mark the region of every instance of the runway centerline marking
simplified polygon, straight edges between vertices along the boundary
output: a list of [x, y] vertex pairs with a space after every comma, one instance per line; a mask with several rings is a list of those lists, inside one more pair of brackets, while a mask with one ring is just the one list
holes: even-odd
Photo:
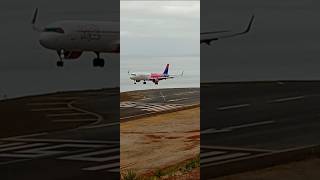
[[218, 129], [212, 128], [201, 131], [201, 134], [211, 134], [227, 132], [231, 132], [231, 131], [240, 129], [245, 128], [260, 126], [271, 124], [275, 123], [275, 121], [271, 120], [269, 121], [264, 121], [251, 123], [245, 124], [234, 126], [226, 127], [228, 128]]
[[241, 108], [248, 107], [252, 105], [250, 104], [241, 104], [237, 105], [233, 105], [221, 107], [220, 107], [216, 109], [222, 111], [225, 110], [236, 109]]
[[297, 97], [293, 97], [281, 98], [269, 101], [269, 103], [279, 103], [284, 102], [298, 100], [303, 99], [306, 97], [304, 96], [295, 96]]

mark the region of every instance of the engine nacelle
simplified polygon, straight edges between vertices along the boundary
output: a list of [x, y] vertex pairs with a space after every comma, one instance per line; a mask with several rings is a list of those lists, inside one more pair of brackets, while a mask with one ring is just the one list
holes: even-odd
[[79, 51], [65, 51], [64, 54], [64, 59], [77, 59], [81, 56], [83, 52]]

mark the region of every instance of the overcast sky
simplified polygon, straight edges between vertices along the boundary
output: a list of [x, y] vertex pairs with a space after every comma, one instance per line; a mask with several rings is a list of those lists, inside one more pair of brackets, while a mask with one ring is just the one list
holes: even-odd
[[199, 55], [200, 51], [198, 41], [199, 43], [200, 23], [200, 5], [199, 1], [121, 1], [121, 55], [149, 55], [156, 56], [187, 55]]
[[[138, 89], [184, 87], [199, 87], [200, 79], [200, 48], [199, 44], [200, 36], [200, 5], [199, 1], [121, 1], [121, 87], [121, 91], [135, 90]], [[157, 87], [152, 82], [146, 85], [134, 85], [127, 75], [128, 69], [132, 72], [162, 72], [168, 62], [170, 66], [169, 74], [179, 74], [183, 71], [185, 72], [183, 78], [178, 78], [168, 81], [161, 81]]]
[[319, 21], [320, 15], [320, 2], [313, 0], [240, 0], [201, 0], [201, 31], [216, 30], [228, 30], [241, 31], [246, 27], [251, 15], [254, 13], [256, 18], [251, 32], [245, 36], [221, 40], [213, 43], [212, 46], [201, 45], [201, 81], [241, 81], [264, 80], [320, 80], [320, 25]]

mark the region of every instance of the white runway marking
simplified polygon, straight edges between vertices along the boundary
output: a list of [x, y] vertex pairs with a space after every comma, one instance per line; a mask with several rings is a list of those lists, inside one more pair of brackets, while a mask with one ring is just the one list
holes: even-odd
[[71, 160], [83, 161], [100, 162], [104, 162], [112, 160], [120, 159], [120, 157], [119, 155], [111, 156], [101, 157], [101, 155], [104, 155], [116, 152], [120, 152], [120, 148], [115, 148], [111, 149], [105, 150], [93, 152], [80, 154], [68, 156], [62, 157], [58, 159]]
[[170, 110], [176, 109], [182, 107], [184, 107], [184, 105], [180, 104], [169, 104], [151, 103], [142, 103], [127, 101], [125, 101], [120, 103], [120, 108], [134, 108], [139, 109], [143, 111], [154, 112], [158, 112]]
[[80, 112], [82, 113], [68, 113], [54, 114], [47, 114], [47, 117], [53, 117], [68, 116], [76, 116], [81, 115], [79, 116], [83, 115], [87, 115], [87, 113], [86, 113]]
[[179, 98], [181, 99], [175, 99], [169, 100], [166, 102], [174, 102], [190, 99], [188, 98]]
[[67, 103], [65, 102], [38, 102], [36, 103], [29, 103], [26, 105], [33, 106], [39, 106], [54, 105], [67, 105]]
[[120, 125], [120, 122], [114, 122], [116, 123], [111, 123], [96, 125], [92, 125], [80, 127], [79, 129], [89, 129], [96, 128], [107, 127]]
[[67, 110], [72, 110], [70, 108], [66, 107], [64, 108], [43, 108], [35, 109], [31, 109], [32, 112], [36, 112], [47, 111], [52, 111]]
[[119, 168], [120, 166], [120, 162], [116, 162], [116, 163], [109, 164], [98, 166], [86, 168], [84, 168], [81, 170], [92, 171], [103, 170], [112, 168], [113, 171], [115, 167], [116, 168]]
[[281, 98], [269, 101], [269, 103], [279, 103], [284, 102], [298, 100], [303, 99], [306, 97], [304, 96], [295, 96], [297, 97], [293, 97]]
[[241, 108], [252, 106], [249, 104], [240, 104], [238, 105], [233, 105], [222, 107], [217, 108], [217, 110], [223, 111], [224, 110], [236, 109]]
[[97, 120], [95, 119], [59, 119], [57, 120], [52, 120], [52, 122], [56, 122], [58, 123], [61, 122], [59, 123], [72, 122], [78, 123], [81, 122], [94, 122]]
[[250, 153], [231, 153], [233, 154], [228, 154], [224, 155], [211, 157], [212, 158], [201, 159], [200, 163], [206, 163], [211, 162], [224, 160], [228, 159], [237, 158], [250, 155]]
[[271, 124], [276, 122], [272, 120], [270, 121], [264, 121], [251, 123], [234, 126], [231, 126], [226, 128], [220, 129], [216, 129], [214, 128], [208, 129], [201, 131], [201, 134], [212, 134], [226, 132], [231, 132], [231, 131], [240, 129], [245, 128], [260, 126], [265, 125]]

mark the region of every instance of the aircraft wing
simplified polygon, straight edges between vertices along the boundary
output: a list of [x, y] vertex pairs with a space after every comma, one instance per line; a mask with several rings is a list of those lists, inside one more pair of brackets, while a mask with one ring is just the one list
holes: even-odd
[[215, 41], [221, 39], [234, 37], [243, 35], [248, 33], [251, 29], [255, 16], [253, 15], [251, 18], [249, 23], [247, 27], [244, 31], [240, 32], [237, 32], [229, 34], [222, 34], [220, 33], [225, 33], [230, 31], [219, 31], [205, 32], [201, 33], [200, 45], [204, 43], [210, 45], [212, 41]]

